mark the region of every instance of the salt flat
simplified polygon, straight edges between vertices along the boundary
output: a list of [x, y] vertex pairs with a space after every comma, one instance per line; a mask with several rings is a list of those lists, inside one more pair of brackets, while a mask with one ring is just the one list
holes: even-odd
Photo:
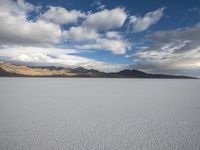
[[0, 150], [97, 150], [191, 150], [196, 150], [200, 149], [200, 80], [152, 79], [98, 79], [76, 78], [0, 78]]

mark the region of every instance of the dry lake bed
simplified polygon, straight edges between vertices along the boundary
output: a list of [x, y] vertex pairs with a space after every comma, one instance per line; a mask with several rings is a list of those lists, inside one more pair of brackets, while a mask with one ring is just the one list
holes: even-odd
[[104, 150], [200, 150], [200, 80], [168, 79], [106, 79], [72, 78], [0, 78], [0, 150]]

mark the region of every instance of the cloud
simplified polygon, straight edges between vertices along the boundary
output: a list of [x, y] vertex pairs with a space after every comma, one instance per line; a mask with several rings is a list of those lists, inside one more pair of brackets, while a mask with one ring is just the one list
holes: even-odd
[[[112, 30], [122, 27], [127, 17], [127, 15], [124, 8], [120, 8], [118, 7], [110, 10], [106, 9], [92, 13], [84, 13], [78, 10], [68, 10], [61, 7], [57, 7], [49, 6], [48, 10], [41, 13], [42, 9], [38, 9], [38, 6], [35, 6], [23, 0], [19, 0], [15, 1], [11, 0], [2, 0], [0, 3], [0, 45], [14, 45], [42, 47], [47, 46], [53, 46], [65, 44], [65, 42], [69, 42], [73, 43], [68, 47], [77, 47], [80, 41], [84, 42], [92, 45], [86, 45], [82, 47], [92, 48], [89, 50], [99, 49], [104, 50], [108, 50], [116, 54], [124, 54], [128, 48], [128, 42], [124, 39], [119, 39], [122, 37], [117, 32]], [[37, 14], [30, 17], [31, 12]], [[68, 27], [63, 27], [64, 23], [68, 25]], [[78, 21], [79, 18], [83, 18]]]
[[196, 14], [200, 15], [200, 8], [198, 7], [193, 7], [195, 8], [191, 8], [190, 7], [189, 12], [198, 13]]
[[76, 46], [76, 48], [83, 49], [90, 49], [105, 50], [110, 51], [114, 54], [125, 54], [127, 50], [131, 48], [132, 45], [126, 41], [125, 40], [117, 39], [119, 40], [113, 39], [99, 38], [101, 39], [97, 39], [94, 44], [87, 44], [83, 45], [79, 46], [81, 45]]
[[65, 24], [72, 23], [76, 23], [79, 18], [84, 18], [86, 15], [83, 13], [77, 10], [71, 10], [69, 11], [64, 8], [60, 7], [53, 7], [51, 6], [47, 11], [42, 14], [41, 14], [39, 18], [42, 20], [43, 20], [55, 23], [60, 25]]
[[64, 40], [69, 40], [80, 41], [93, 40], [97, 39], [100, 35], [94, 30], [89, 29], [84, 27], [78, 26], [80, 27], [71, 27], [68, 31], [64, 31], [63, 36]]
[[97, 6], [97, 10], [101, 10], [105, 9], [106, 6], [104, 4], [103, 5], [101, 1], [99, 1], [95, 0], [91, 5], [93, 6]]
[[177, 41], [175, 40], [182, 41], [190, 41], [193, 43], [189, 45], [196, 44], [194, 45], [199, 45], [200, 37], [200, 23], [199, 23], [194, 26], [189, 28], [189, 27], [177, 29], [176, 30], [166, 31], [154, 32], [156, 33], [147, 36], [147, 38], [154, 40], [157, 43], [163, 44], [166, 43], [172, 43]]
[[122, 39], [122, 35], [119, 35], [121, 34], [115, 31], [111, 31], [106, 33], [106, 38], [111, 39]]
[[[130, 49], [131, 45], [127, 40], [123, 39], [122, 38], [122, 37], [118, 32], [114, 31], [106, 31], [113, 29], [122, 27], [125, 21], [127, 16], [126, 13], [123, 8], [114, 8], [116, 9], [109, 10], [105, 9], [101, 11], [91, 14], [89, 14], [80, 26], [76, 27], [71, 27], [68, 31], [64, 31], [64, 32], [63, 36], [64, 40], [85, 41], [89, 41], [84, 44], [80, 45], [78, 44], [74, 46], [79, 49], [100, 50], [105, 50], [110, 51], [114, 54], [125, 54], [128, 49]], [[100, 31], [104, 31], [103, 33]]]
[[73, 55], [75, 53], [79, 53], [79, 51], [71, 49], [66, 49], [50, 47], [27, 47], [16, 46], [12, 47], [4, 47], [0, 49], [0, 56], [8, 59], [5, 60], [8, 62], [16, 62], [20, 64], [25, 64], [25, 65], [29, 64], [33, 65], [37, 65], [41, 66], [42, 65], [51, 66], [51, 65], [55, 66], [70, 67], [70, 68], [83, 67], [89, 69], [96, 69], [101, 71], [110, 72], [114, 72], [119, 71], [127, 67], [127, 65], [119, 64], [112, 64], [94, 60], [92, 59], [82, 57]]
[[125, 54], [127, 50], [129, 50], [132, 46], [124, 37], [117, 32], [113, 31], [106, 32], [105, 35], [98, 33], [94, 30], [91, 30], [87, 28], [81, 27], [71, 27], [69, 31], [65, 31], [63, 35], [64, 35], [64, 39], [78, 41], [86, 41], [87, 44], [83, 43], [81, 43], [81, 46], [78, 42], [74, 47], [80, 49], [80, 50], [84, 49], [91, 50], [103, 50], [110, 51], [114, 54]]
[[7, 1], [3, 0], [2, 2], [1, 0], [0, 11], [0, 44], [4, 45], [9, 44], [26, 45], [30, 45], [51, 44], [55, 44], [59, 42], [61, 35], [61, 30], [59, 26], [55, 24], [51, 23], [47, 23], [43, 21], [39, 20], [34, 21], [30, 20], [27, 19], [27, 11], [30, 11], [34, 9], [34, 6], [21, 0], [15, 2], [8, 0]]
[[146, 30], [151, 26], [154, 24], [156, 24], [162, 17], [164, 13], [165, 8], [160, 8], [156, 10], [151, 12], [146, 13], [143, 17], [139, 16], [130, 16], [130, 21], [129, 23], [131, 27], [133, 32], [141, 32]]
[[4, 12], [6, 12], [4, 11], [10, 12], [15, 15], [23, 15], [29, 12], [34, 10], [35, 9], [37, 8], [33, 5], [29, 3], [24, 1], [25, 0], [19, 0], [15, 1], [11, 0], [1, 0], [0, 3], [0, 10]]
[[146, 37], [154, 43], [154, 45], [149, 48], [145, 49], [134, 54], [133, 59], [134, 59], [136, 63], [138, 68], [149, 70], [149, 68], [151, 68], [151, 72], [167, 72], [178, 73], [180, 69], [181, 70], [185, 70], [185, 72], [190, 72], [191, 69], [195, 70], [199, 70], [200, 68], [200, 24], [195, 25], [195, 26], [188, 28], [176, 29], [178, 30], [164, 31], [156, 32]]
[[97, 10], [102, 10], [106, 8], [106, 5], [102, 5], [98, 6]]
[[101, 11], [91, 14], [88, 15], [86, 19], [83, 23], [83, 26], [90, 29], [98, 30], [102, 31], [107, 30], [114, 29], [122, 27], [127, 17], [127, 15], [124, 9], [122, 8], [118, 8], [118, 7], [116, 8], [111, 10], [105, 9]]

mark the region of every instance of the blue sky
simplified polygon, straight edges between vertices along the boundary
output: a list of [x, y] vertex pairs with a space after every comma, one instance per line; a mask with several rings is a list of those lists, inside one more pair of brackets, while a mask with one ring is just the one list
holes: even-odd
[[0, 3], [0, 59], [4, 61], [23, 64], [42, 65], [51, 65], [69, 67], [77, 67], [81, 66], [90, 69], [96, 69], [107, 72], [117, 71], [128, 68], [129, 69], [133, 68], [152, 73], [157, 73], [180, 74], [196, 76], [200, 76], [200, 1], [196, 0], [185, 1], [153, 0], [120, 0], [116, 1], [112, 0], [98, 0], [94, 1], [90, 0], [26, 0], [2, 0]]

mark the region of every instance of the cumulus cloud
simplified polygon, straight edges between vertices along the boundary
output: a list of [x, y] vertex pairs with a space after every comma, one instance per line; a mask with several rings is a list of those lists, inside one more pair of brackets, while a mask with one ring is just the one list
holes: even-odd
[[8, 44], [29, 45], [50, 44], [55, 44], [59, 42], [61, 35], [61, 30], [59, 26], [55, 24], [51, 23], [47, 23], [41, 20], [36, 21], [28, 20], [27, 17], [27, 11], [31, 11], [34, 7], [34, 6], [21, 0], [15, 2], [8, 0], [3, 0], [2, 2], [1, 0], [0, 11], [0, 44]]
[[122, 35], [120, 35], [120, 33], [115, 31], [111, 31], [106, 33], [106, 38], [111, 39], [122, 39]]
[[83, 49], [90, 49], [105, 50], [110, 51], [114, 54], [125, 54], [127, 50], [129, 50], [130, 49], [132, 45], [126, 41], [125, 40], [117, 39], [119, 40], [113, 39], [100, 38], [95, 41], [95, 43], [91, 44], [80, 45], [76, 46], [76, 48]]
[[83, 21], [83, 26], [91, 29], [98, 30], [108, 30], [122, 27], [127, 17], [127, 15], [125, 11], [125, 9], [116, 7], [118, 8], [116, 8], [111, 10], [105, 9], [101, 11], [91, 14], [89, 14], [84, 22]]
[[200, 69], [200, 24], [195, 25], [195, 26], [188, 28], [176, 29], [178, 30], [164, 31], [156, 32], [152, 34], [147, 36], [147, 38], [153, 42], [155, 44], [151, 47], [138, 52], [133, 57], [134, 59], [137, 63], [137, 67], [140, 68], [148, 70], [151, 68], [151, 72], [160, 72], [158, 71], [167, 72], [179, 72], [179, 70], [187, 70], [196, 69], [196, 70]]
[[77, 27], [71, 27], [68, 31], [64, 31], [63, 36], [64, 40], [69, 40], [80, 41], [93, 40], [97, 39], [100, 35], [94, 30], [89, 29], [84, 27], [79, 26]]
[[9, 0], [1, 0], [0, 3], [0, 10], [4, 12], [6, 11], [16, 15], [22, 15], [26, 14], [26, 13], [34, 10], [35, 9], [37, 8], [33, 5], [29, 3], [24, 1], [25, 0], [19, 0], [15, 1]]
[[40, 19], [43, 20], [52, 22], [60, 25], [65, 24], [78, 22], [76, 21], [80, 18], [84, 18], [86, 15], [83, 13], [77, 10], [71, 10], [69, 11], [64, 8], [60, 7], [53, 7], [51, 6], [47, 11], [40, 15]]
[[[57, 44], [61, 44], [67, 41], [72, 41], [73, 43], [72, 47], [77, 46], [77, 42], [84, 41], [87, 43], [91, 43], [95, 42], [95, 44], [84, 46], [85, 47], [93, 49], [109, 50], [115, 54], [124, 54], [128, 47], [127, 41], [120, 39], [122, 37], [116, 32], [107, 30], [113, 30], [122, 27], [127, 17], [127, 15], [124, 8], [120, 8], [118, 7], [110, 10], [106, 9], [92, 13], [83, 13], [78, 10], [67, 10], [61, 7], [56, 7], [50, 6], [48, 10], [35, 17], [33, 20], [28, 19], [30, 12], [36, 11], [37, 7], [23, 0], [19, 0], [15, 1], [11, 0], [2, 0], [0, 3], [0, 45], [13, 45], [36, 46], [52, 46]], [[82, 18], [78, 25], [75, 26], [72, 24], [77, 22], [79, 18]], [[63, 28], [62, 25], [64, 24], [68, 24], [70, 28]]]
[[101, 71], [110, 72], [114, 72], [119, 71], [127, 67], [127, 65], [119, 64], [112, 64], [94, 60], [92, 59], [82, 57], [73, 55], [74, 53], [78, 53], [78, 51], [76, 50], [70, 49], [66, 49], [50, 47], [25, 47], [16, 46], [12, 47], [4, 47], [0, 49], [0, 56], [3, 57], [7, 57], [6, 61], [9, 62], [16, 62], [18, 63], [27, 65], [28, 64], [41, 66], [42, 65], [51, 66], [51, 65], [55, 66], [70, 67], [70, 68], [83, 67], [89, 69], [96, 69]]
[[156, 10], [151, 12], [146, 13], [143, 17], [139, 16], [130, 16], [130, 21], [129, 23], [131, 27], [133, 32], [141, 32], [146, 30], [151, 26], [154, 24], [156, 24], [162, 17], [164, 13], [165, 8], [160, 8]]
[[[122, 37], [118, 32], [114, 31], [107, 31], [108, 29], [109, 30], [122, 27], [127, 17], [127, 15], [124, 9], [122, 8], [114, 8], [116, 9], [109, 10], [105, 9], [101, 11], [95, 13], [89, 14], [80, 26], [76, 27], [72, 27], [67, 31], [64, 32], [63, 37], [65, 40], [69, 40], [82, 41], [93, 40], [89, 42], [86, 42], [90, 44], [88, 44], [78, 45], [74, 47], [81, 49], [91, 49], [106, 50], [110, 51], [114, 54], [125, 54], [128, 49], [130, 49], [131, 45], [127, 40], [123, 39], [122, 38]], [[101, 31], [106, 31], [104, 35]]]

